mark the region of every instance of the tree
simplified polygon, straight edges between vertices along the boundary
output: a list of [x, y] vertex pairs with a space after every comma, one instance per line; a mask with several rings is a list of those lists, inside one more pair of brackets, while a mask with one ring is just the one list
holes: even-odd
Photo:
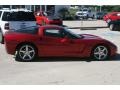
[[67, 8], [63, 8], [58, 11], [58, 12], [61, 18], [65, 19], [68, 14], [69, 14], [69, 10]]

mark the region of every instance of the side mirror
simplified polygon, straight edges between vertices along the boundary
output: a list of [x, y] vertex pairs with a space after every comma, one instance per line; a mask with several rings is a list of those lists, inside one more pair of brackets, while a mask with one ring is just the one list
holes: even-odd
[[69, 41], [67, 38], [63, 38], [61, 41], [61, 43], [65, 43]]
[[69, 43], [73, 41], [67, 36], [65, 36], [62, 40], [61, 38], [61, 43]]

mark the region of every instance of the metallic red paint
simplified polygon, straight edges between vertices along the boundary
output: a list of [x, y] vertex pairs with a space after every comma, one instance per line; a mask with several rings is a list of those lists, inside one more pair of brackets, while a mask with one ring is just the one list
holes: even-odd
[[112, 43], [108, 41], [97, 36], [86, 34], [80, 34], [84, 37], [82, 38], [76, 39], [72, 39], [65, 37], [55, 37], [45, 36], [44, 33], [45, 28], [53, 29], [57, 29], [62, 30], [63, 28], [59, 26], [54, 26], [50, 25], [52, 26], [41, 26], [38, 31], [38, 33], [33, 35], [34, 34], [29, 34], [13, 32], [9, 31], [5, 34], [5, 43], [6, 49], [8, 53], [14, 55], [17, 47], [19, 45], [22, 43], [30, 43], [34, 45], [37, 49], [38, 53], [38, 56], [43, 57], [58, 56], [75, 57], [90, 57], [91, 55], [92, 50], [98, 45], [103, 45], [108, 47], [109, 49], [110, 56], [111, 56], [115, 55], [117, 51], [117, 47]]
[[113, 21], [120, 20], [120, 16], [116, 15], [120, 13], [120, 12], [112, 12], [107, 14], [103, 17], [104, 21], [109, 21], [107, 20]]

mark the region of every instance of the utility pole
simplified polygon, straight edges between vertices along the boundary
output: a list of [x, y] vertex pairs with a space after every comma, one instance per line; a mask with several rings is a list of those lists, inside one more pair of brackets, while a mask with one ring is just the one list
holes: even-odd
[[35, 11], [35, 4], [34, 6], [34, 13]]
[[102, 6], [100, 4], [100, 12], [102, 12]]
[[40, 11], [42, 11], [42, 5], [40, 5]]
[[10, 5], [10, 9], [12, 9], [12, 5]]
[[44, 5], [45, 9], [45, 13], [47, 10], [47, 5]]

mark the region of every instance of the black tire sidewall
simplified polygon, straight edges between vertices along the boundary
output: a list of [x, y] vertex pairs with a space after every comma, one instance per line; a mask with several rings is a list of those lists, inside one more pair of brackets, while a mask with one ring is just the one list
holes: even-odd
[[1, 35], [1, 39], [0, 43], [3, 44], [4, 44], [4, 38], [3, 33], [0, 27], [0, 32], [2, 36]]
[[115, 27], [115, 25], [114, 24], [110, 24], [109, 29], [110, 27], [110, 30], [114, 31]]

